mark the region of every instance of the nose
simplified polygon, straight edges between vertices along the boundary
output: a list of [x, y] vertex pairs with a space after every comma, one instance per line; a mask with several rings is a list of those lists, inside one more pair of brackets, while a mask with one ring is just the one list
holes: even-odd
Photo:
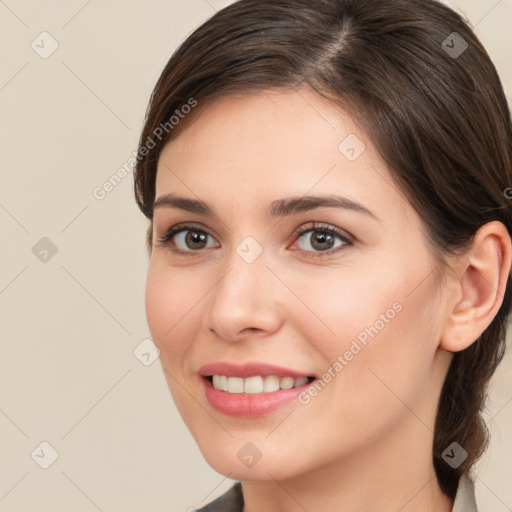
[[282, 309], [280, 305], [281, 290], [283, 286], [268, 267], [263, 252], [252, 264], [245, 261], [237, 252], [233, 251], [219, 280], [209, 294], [210, 300], [207, 312], [203, 319], [207, 329], [226, 341], [240, 341], [248, 336], [255, 337], [264, 337], [278, 330], [282, 322]]

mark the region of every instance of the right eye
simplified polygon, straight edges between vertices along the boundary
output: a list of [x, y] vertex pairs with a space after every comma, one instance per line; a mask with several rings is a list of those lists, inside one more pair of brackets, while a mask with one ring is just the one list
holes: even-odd
[[[169, 247], [175, 254], [191, 256], [195, 255], [204, 249], [211, 248], [211, 246], [205, 245], [211, 235], [203, 229], [193, 225], [185, 225], [181, 224], [170, 228], [163, 236], [158, 238], [158, 245], [161, 247]], [[180, 244], [183, 248], [179, 248]]]

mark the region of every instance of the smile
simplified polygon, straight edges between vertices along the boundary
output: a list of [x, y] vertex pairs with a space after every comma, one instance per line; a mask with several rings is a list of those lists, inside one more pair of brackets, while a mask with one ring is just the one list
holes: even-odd
[[266, 376], [253, 376], [245, 378], [221, 375], [214, 375], [207, 378], [215, 389], [233, 394], [262, 394], [274, 392], [280, 390], [285, 390], [300, 387], [314, 380], [314, 377], [304, 377], [296, 379], [292, 377], [279, 377], [274, 375]]

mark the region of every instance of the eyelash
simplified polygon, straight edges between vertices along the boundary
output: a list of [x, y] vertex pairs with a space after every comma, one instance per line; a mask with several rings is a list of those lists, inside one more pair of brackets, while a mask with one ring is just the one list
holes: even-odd
[[[301, 253], [305, 253], [309, 256], [316, 257], [324, 257], [340, 251], [344, 247], [353, 245], [353, 239], [336, 228], [327, 224], [312, 223], [309, 227], [300, 229], [294, 232], [290, 238], [299, 238], [305, 234], [311, 232], [315, 232], [327, 233], [336, 236], [341, 239], [344, 243], [343, 245], [327, 251], [309, 251], [297, 249]], [[170, 247], [173, 236], [181, 232], [189, 230], [198, 233], [211, 236], [207, 231], [194, 225], [188, 224], [181, 224], [172, 227], [162, 236], [157, 239], [157, 247]], [[193, 250], [185, 251], [171, 246], [171, 251], [176, 254], [182, 256], [196, 256], [205, 250]]]

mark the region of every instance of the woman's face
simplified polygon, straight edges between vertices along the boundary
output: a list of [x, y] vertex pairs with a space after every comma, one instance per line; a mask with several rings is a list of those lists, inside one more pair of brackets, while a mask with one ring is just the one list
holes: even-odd
[[[309, 472], [324, 466], [382, 457], [404, 463], [395, 450], [407, 442], [407, 457], [423, 457], [430, 462], [436, 403], [452, 355], [438, 348], [447, 300], [434, 281], [435, 263], [423, 238], [420, 219], [396, 187], [379, 155], [352, 118], [312, 91], [304, 89], [286, 93], [274, 91], [214, 101], [161, 152], [156, 181], [156, 198], [161, 205], [154, 210], [153, 248], [147, 277], [146, 306], [148, 323], [175, 403], [208, 463], [219, 472], [241, 480], [282, 479]], [[289, 388], [290, 379], [262, 379], [271, 375], [316, 377], [316, 381], [288, 390], [270, 391], [277, 382]], [[345, 197], [335, 205], [315, 206], [310, 197]], [[216, 385], [229, 386], [232, 392], [213, 389], [206, 375], [224, 375]], [[167, 246], [158, 242], [172, 227], [191, 223], [168, 239]], [[204, 202], [212, 212], [187, 210], [194, 200]], [[247, 366], [245, 375], [237, 366], [252, 362], [281, 367]], [[236, 368], [203, 368], [214, 363], [232, 363]], [[188, 199], [173, 207], [166, 195]]]

